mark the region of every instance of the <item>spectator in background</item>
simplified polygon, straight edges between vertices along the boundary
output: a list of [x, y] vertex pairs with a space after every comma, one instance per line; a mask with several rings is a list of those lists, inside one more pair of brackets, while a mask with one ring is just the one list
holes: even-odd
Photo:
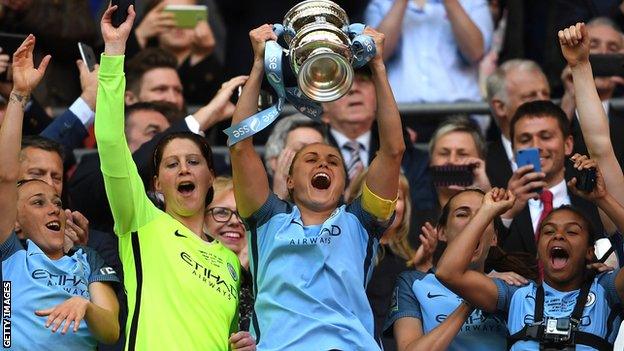
[[[345, 164], [345, 170], [348, 174], [347, 183], [353, 179], [367, 167], [376, 155], [379, 145], [375, 115], [377, 108], [377, 92], [371, 78], [371, 72], [367, 67], [356, 71], [353, 83], [348, 93], [340, 99], [323, 105], [324, 110], [323, 121], [329, 125], [327, 136], [328, 143], [340, 150]], [[430, 179], [427, 171], [428, 159], [426, 152], [415, 148], [409, 138], [407, 132], [403, 129], [403, 136], [406, 147], [402, 163], [402, 172], [408, 178], [410, 186], [410, 196], [412, 200], [412, 207], [415, 211], [426, 211], [434, 207], [434, 192], [430, 185]]]
[[376, 28], [386, 35], [387, 49], [384, 53], [384, 58], [388, 63], [388, 74], [397, 102], [402, 103], [431, 102], [480, 101], [481, 97], [478, 84], [478, 63], [487, 51], [490, 44], [493, 30], [492, 17], [486, 0], [470, 0], [466, 1], [454, 0], [433, 1], [417, 0], [372, 0], [365, 13], [366, 23]]
[[[620, 139], [624, 132], [624, 111], [611, 106], [610, 101], [613, 96], [618, 85], [624, 84], [624, 78], [618, 76], [606, 77], [599, 76], [594, 79], [596, 88], [604, 109], [608, 117], [609, 123], [610, 136], [615, 154], [620, 165], [624, 165], [624, 142]], [[617, 54], [624, 52], [624, 39], [622, 31], [611, 19], [604, 17], [598, 17], [588, 22], [586, 26], [589, 39], [589, 54]], [[562, 107], [571, 120], [575, 146], [575, 152], [582, 154], [588, 153], [576, 114], [575, 91], [572, 79], [572, 70], [568, 65], [563, 71], [561, 76], [565, 91], [562, 100]], [[613, 65], [618, 64], [614, 61]]]
[[[473, 176], [473, 182], [469, 187], [477, 188], [487, 192], [491, 187], [489, 179], [485, 171], [486, 167], [485, 156], [486, 158], [486, 145], [484, 139], [479, 130], [474, 124], [467, 119], [461, 118], [453, 118], [443, 123], [435, 132], [429, 143], [430, 165], [435, 166], [458, 165], [469, 165], [473, 166], [472, 170]], [[464, 188], [457, 185], [438, 183], [438, 179], [434, 178], [433, 181], [436, 186], [438, 209], [444, 207], [450, 198], [459, 191]]]
[[515, 59], [503, 63], [493, 74], [488, 77], [486, 82], [487, 98], [495, 124], [491, 125], [487, 136], [489, 141], [486, 168], [487, 174], [494, 187], [506, 187], [508, 182], [516, 168], [509, 131], [511, 119], [520, 105], [526, 102], [537, 100], [550, 100], [550, 90], [548, 81], [541, 69], [534, 61]]
[[146, 14], [134, 31], [137, 41], [141, 48], [146, 48], [150, 40], [154, 39], [159, 47], [173, 54], [176, 59], [176, 66], [184, 88], [184, 94], [188, 103], [195, 104], [205, 104], [218, 90], [223, 80], [223, 69], [221, 64], [213, 53], [216, 44], [214, 36], [209, 24], [206, 20], [199, 21], [195, 28], [178, 28], [172, 13], [162, 12], [166, 5], [197, 5], [198, 1], [194, 0], [150, 0], [144, 10]]
[[316, 143], [321, 143], [325, 142], [324, 129], [322, 125], [306, 116], [299, 114], [283, 117], [275, 124], [265, 145], [264, 158], [264, 162], [272, 187], [273, 192], [281, 199], [287, 200], [289, 195], [286, 183], [292, 161], [296, 152], [306, 145]]
[[510, 122], [510, 138], [515, 153], [520, 149], [532, 147], [539, 149], [541, 172], [534, 172], [532, 164], [518, 168], [509, 180], [508, 187], [516, 199], [512, 207], [501, 216], [505, 229], [501, 234], [501, 245], [505, 250], [526, 252], [535, 257], [537, 250], [535, 233], [537, 232], [540, 219], [553, 209], [563, 205], [573, 205], [581, 210], [596, 225], [596, 235], [604, 236], [605, 231], [595, 206], [569, 191], [565, 176], [565, 163], [574, 148], [568, 118], [560, 107], [549, 101], [534, 101], [520, 105]]
[[239, 330], [248, 332], [253, 311], [254, 299], [253, 294], [252, 277], [250, 273], [248, 251], [248, 242], [246, 236], [246, 229], [240, 216], [237, 210], [232, 181], [231, 177], [216, 177], [213, 183], [214, 193], [213, 201], [207, 206], [204, 219], [206, 232], [211, 238], [220, 242], [235, 253], [238, 257], [241, 264], [242, 272], [239, 302], [238, 310], [239, 314], [238, 323]]
[[174, 55], [166, 51], [155, 48], [149, 48], [140, 52], [127, 62], [126, 74], [127, 78], [127, 83], [125, 95], [125, 103], [128, 105], [138, 102], [166, 101], [172, 104], [182, 111], [185, 104], [181, 79], [177, 71], [177, 62]]

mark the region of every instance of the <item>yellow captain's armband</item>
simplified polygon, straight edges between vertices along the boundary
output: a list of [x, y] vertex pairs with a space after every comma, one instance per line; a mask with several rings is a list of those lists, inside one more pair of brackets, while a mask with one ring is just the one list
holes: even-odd
[[365, 211], [377, 218], [383, 220], [388, 220], [392, 215], [395, 209], [398, 198], [398, 192], [395, 200], [390, 200], [384, 199], [380, 197], [375, 194], [370, 190], [364, 181], [362, 193], [361, 197], [362, 207]]

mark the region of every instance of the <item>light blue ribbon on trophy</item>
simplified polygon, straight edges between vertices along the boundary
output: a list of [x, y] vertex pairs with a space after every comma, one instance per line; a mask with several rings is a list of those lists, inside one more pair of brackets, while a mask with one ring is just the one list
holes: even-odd
[[[279, 99], [276, 104], [249, 117], [235, 125], [223, 130], [228, 137], [227, 145], [231, 146], [242, 140], [250, 137], [264, 129], [274, 122], [279, 116], [286, 101], [290, 102], [297, 110], [307, 116], [320, 122], [323, 110], [321, 105], [305, 96], [298, 87], [285, 87], [282, 69], [283, 49], [277, 41], [266, 41], [264, 62], [267, 79], [277, 94]], [[356, 23], [351, 25], [344, 29], [352, 39], [353, 67], [358, 68], [363, 66], [376, 54], [375, 43], [371, 37], [361, 34], [366, 26], [362, 24]], [[273, 29], [279, 39], [287, 31], [292, 29], [286, 29], [280, 24], [274, 24]]]

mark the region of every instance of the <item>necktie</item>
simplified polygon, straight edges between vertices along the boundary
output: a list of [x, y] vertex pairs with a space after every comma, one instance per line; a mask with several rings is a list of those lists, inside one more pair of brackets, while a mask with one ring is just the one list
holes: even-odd
[[539, 228], [543, 220], [552, 212], [553, 208], [553, 195], [551, 191], [544, 189], [540, 195], [540, 200], [542, 204], [543, 208], [538, 222], [538, 226], [536, 230], [535, 236], [537, 241], [539, 233]]
[[[543, 220], [552, 212], [553, 208], [553, 195], [551, 191], [544, 189], [540, 195], [540, 200], [543, 207], [542, 212], [539, 219], [537, 228], [535, 232], [535, 239], [537, 244], [539, 237], [539, 229]], [[542, 281], [544, 274], [544, 268], [540, 261], [538, 261], [538, 270], [539, 280]]]
[[343, 148], [350, 152], [350, 158], [346, 166], [349, 180], [353, 180], [354, 177], [364, 168], [363, 163], [360, 156], [361, 145], [356, 141], [347, 141], [343, 146]]

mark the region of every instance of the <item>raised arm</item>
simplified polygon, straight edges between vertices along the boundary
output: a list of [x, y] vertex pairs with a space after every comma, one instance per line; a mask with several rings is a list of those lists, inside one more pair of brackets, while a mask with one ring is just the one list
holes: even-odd
[[[267, 174], [261, 159], [255, 150], [251, 138], [247, 138], [235, 144], [230, 147], [233, 181], [236, 201], [238, 210], [242, 217], [249, 217], [262, 206], [268, 197], [270, 190]], [[257, 103], [264, 70], [264, 57], [265, 41], [270, 40], [278, 40], [270, 25], [266, 24], [252, 30], [249, 34], [254, 52], [254, 62], [251, 71], [235, 109], [232, 120], [232, 126], [257, 112]]]
[[[409, 0], [395, 0], [392, 5], [376, 28], [380, 32], [384, 34], [386, 39], [384, 48], [383, 59], [387, 59], [393, 55], [401, 37], [402, 28], [404, 16], [408, 5]], [[371, 16], [378, 16], [378, 12], [382, 11], [379, 4], [372, 3], [370, 9], [367, 10]]]
[[95, 132], [107, 196], [115, 222], [114, 230], [117, 235], [123, 235], [137, 229], [159, 212], [146, 196], [144, 186], [127, 144], [124, 132], [124, 102], [125, 80], [123, 70], [125, 44], [135, 16], [134, 8], [129, 6], [127, 20], [117, 28], [113, 27], [111, 23], [112, 14], [117, 7], [113, 6], [108, 8], [104, 14], [101, 23], [102, 34], [105, 42], [105, 49], [101, 59], [98, 81], [97, 106], [95, 126]]
[[496, 312], [498, 297], [498, 289], [494, 281], [483, 273], [468, 268], [474, 251], [477, 246], [482, 235], [488, 226], [496, 217], [510, 208], [515, 200], [512, 193], [503, 189], [493, 188], [484, 196], [482, 205], [475, 215], [455, 239], [446, 248], [437, 266], [436, 276], [443, 284], [481, 310], [488, 312]]
[[609, 122], [597, 92], [589, 59], [589, 36], [582, 22], [558, 32], [559, 40], [563, 54], [567, 61], [572, 73], [578, 117], [581, 128], [590, 156], [597, 161], [603, 173], [606, 186], [609, 191], [618, 202], [624, 203], [624, 176], [615, 155], [610, 137]]
[[477, 62], [485, 55], [485, 42], [483, 33], [471, 18], [463, 7], [459, 0], [444, 0], [443, 2], [446, 10], [446, 14], [450, 23], [455, 40], [463, 57], [471, 62]]
[[399, 111], [387, 78], [385, 65], [382, 58], [384, 49], [384, 35], [368, 27], [363, 31], [375, 40], [377, 51], [376, 56], [368, 63], [372, 73], [372, 79], [376, 89], [377, 107], [376, 116], [379, 134], [379, 151], [371, 163], [366, 178], [366, 184], [373, 194], [387, 200], [396, 200], [398, 192], [398, 184], [402, 158], [406, 147], [402, 135], [402, 129]]
[[0, 128], [0, 195], [0, 214], [0, 243], [4, 243], [11, 233], [14, 227], [17, 213], [17, 183], [19, 175], [19, 155], [21, 146], [22, 126], [25, 106], [33, 89], [37, 86], [42, 78], [50, 59], [49, 55], [43, 59], [38, 69], [34, 68], [33, 57], [33, 51], [36, 38], [30, 34], [13, 55], [13, 88], [10, 94], [6, 112]]

